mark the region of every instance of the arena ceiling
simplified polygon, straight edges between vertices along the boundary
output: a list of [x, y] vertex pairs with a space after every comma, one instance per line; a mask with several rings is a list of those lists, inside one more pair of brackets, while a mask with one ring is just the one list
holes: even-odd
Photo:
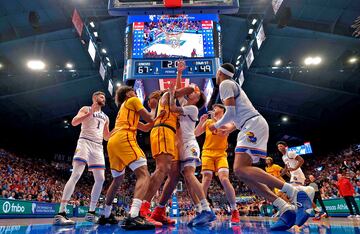
[[[360, 2], [356, 0], [285, 0], [277, 18], [268, 13], [271, 9], [270, 1], [262, 0], [241, 0], [238, 14], [221, 16], [224, 61], [235, 63], [242, 43], [246, 40], [249, 19], [264, 16], [264, 26], [267, 39], [260, 50], [255, 52], [255, 59], [250, 69], [244, 70], [245, 78], [244, 89], [256, 107], [269, 122], [271, 136], [270, 143], [282, 138], [299, 142], [309, 140], [317, 142], [322, 151], [327, 144], [330, 148], [336, 144], [358, 139], [360, 112], [360, 63], [348, 64], [349, 58], [355, 56], [360, 60], [360, 39], [352, 36], [353, 30], [350, 26], [360, 14]], [[110, 17], [107, 12], [107, 1], [103, 0], [38, 0], [28, 1], [14, 0], [10, 1], [0, 0], [0, 76], [1, 142], [4, 146], [17, 147], [23, 144], [24, 150], [37, 147], [42, 144], [45, 152], [67, 150], [73, 151], [79, 129], [65, 128], [64, 121], [69, 121], [81, 106], [90, 104], [90, 96], [96, 90], [105, 89], [98, 72], [98, 67], [94, 65], [86, 50], [76, 34], [71, 20], [71, 16], [74, 8], [78, 9], [83, 19], [92, 20], [96, 23], [102, 43], [113, 63], [114, 79], [121, 79], [124, 49], [123, 45], [125, 18]], [[32, 58], [39, 58], [46, 61], [48, 72], [37, 73], [31, 72], [26, 68], [26, 61]], [[321, 56], [323, 62], [317, 67], [304, 69], [302, 65], [305, 56]], [[111, 104], [105, 111], [114, 120], [116, 108]], [[65, 71], [64, 66], [68, 61], [75, 65], [75, 72]], [[275, 59], [281, 59], [283, 64], [281, 69], [273, 69]], [[287, 122], [282, 121], [282, 117], [289, 117]]]

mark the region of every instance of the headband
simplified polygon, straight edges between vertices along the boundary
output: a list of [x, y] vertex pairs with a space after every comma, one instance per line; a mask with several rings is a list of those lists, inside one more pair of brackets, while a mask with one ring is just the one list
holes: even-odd
[[234, 75], [235, 74], [222, 67], [220, 67], [219, 70], [224, 74], [230, 77], [233, 77]]

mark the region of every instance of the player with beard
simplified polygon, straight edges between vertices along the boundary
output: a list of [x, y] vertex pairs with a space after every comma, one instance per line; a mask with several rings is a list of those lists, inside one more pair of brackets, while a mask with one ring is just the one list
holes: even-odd
[[90, 207], [84, 219], [91, 222], [97, 222], [97, 218], [95, 215], [95, 210], [102, 188], [105, 177], [105, 163], [103, 149], [103, 139], [107, 141], [110, 137], [109, 126], [109, 118], [101, 109], [105, 104], [105, 93], [98, 91], [92, 95], [93, 106], [85, 106], [80, 109], [78, 113], [73, 119], [71, 123], [74, 126], [81, 124], [81, 131], [73, 160], [73, 169], [70, 177], [64, 188], [61, 202], [59, 212], [54, 219], [54, 225], [75, 225], [74, 221], [69, 219], [66, 215], [66, 206], [70, 198], [74, 191], [76, 184], [84, 171], [86, 165], [88, 165], [88, 170], [92, 171], [95, 182], [92, 189]]

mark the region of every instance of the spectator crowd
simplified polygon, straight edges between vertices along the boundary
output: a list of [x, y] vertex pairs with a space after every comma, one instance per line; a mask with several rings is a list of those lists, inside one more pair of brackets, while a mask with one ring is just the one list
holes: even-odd
[[[27, 200], [46, 202], [60, 202], [63, 189], [67, 180], [71, 173], [71, 164], [62, 162], [49, 161], [45, 159], [37, 158], [31, 158], [21, 155], [16, 155], [0, 148], [0, 198]], [[336, 198], [340, 196], [338, 188], [338, 174], [346, 174], [355, 189], [355, 195], [360, 195], [360, 146], [354, 145], [345, 150], [323, 156], [310, 156], [305, 158], [305, 162], [302, 168], [306, 176], [313, 175], [319, 180], [321, 194], [323, 199]], [[258, 197], [241, 182], [230, 172], [230, 180], [233, 184], [237, 196], [248, 198], [244, 200], [238, 199], [238, 208], [241, 215], [255, 216], [260, 214], [261, 206], [269, 204], [260, 197]], [[219, 181], [216, 181], [217, 177], [213, 177], [215, 178], [210, 186], [208, 198], [211, 204], [218, 215], [228, 214], [230, 209], [227, 203], [226, 196]], [[86, 171], [79, 181], [76, 187], [75, 192], [69, 203], [73, 205], [88, 205], [93, 181], [91, 173]], [[120, 207], [118, 213], [124, 213], [130, 203], [132, 195], [134, 191], [134, 175], [127, 173], [123, 183], [119, 190], [116, 202]], [[177, 193], [178, 202], [181, 214], [191, 216], [196, 214], [184, 183], [182, 190]], [[100, 205], [104, 198], [106, 189], [110, 185], [111, 179], [111, 175], [110, 171], [106, 171], [106, 180], [104, 184], [102, 195], [100, 199]], [[151, 202], [154, 207], [159, 198], [160, 190]], [[152, 163], [149, 163], [149, 170], [153, 172]], [[201, 173], [197, 173], [200, 180], [201, 178]]]

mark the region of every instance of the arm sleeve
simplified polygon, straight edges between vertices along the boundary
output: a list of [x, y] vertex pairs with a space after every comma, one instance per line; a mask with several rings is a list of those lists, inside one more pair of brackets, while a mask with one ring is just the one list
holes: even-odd
[[219, 128], [224, 125], [233, 121], [235, 121], [234, 120], [236, 116], [235, 106], [226, 106], [226, 111], [222, 118], [214, 124], [215, 128]]
[[136, 111], [137, 112], [143, 109], [144, 109], [144, 107], [141, 102], [139, 98], [135, 97], [131, 97], [133, 98], [130, 98], [127, 104], [128, 104], [128, 107]]

